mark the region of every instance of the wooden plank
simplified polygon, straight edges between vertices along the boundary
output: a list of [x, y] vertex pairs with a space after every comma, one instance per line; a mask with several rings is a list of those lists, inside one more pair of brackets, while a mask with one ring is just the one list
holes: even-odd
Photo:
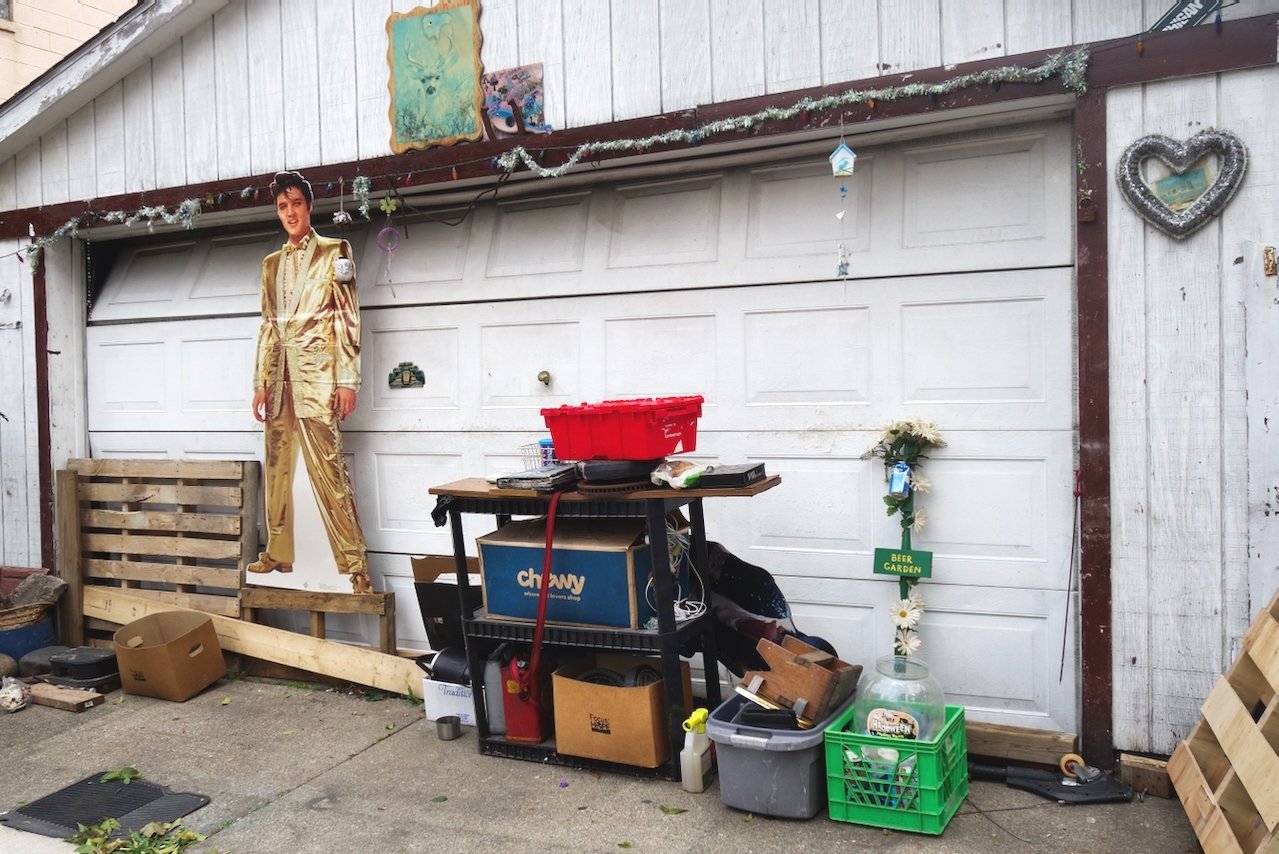
[[156, 188], [155, 150], [156, 144], [151, 62], [148, 61], [123, 79], [123, 104], [125, 159], [125, 192], [138, 192]]
[[214, 14], [214, 75], [217, 117], [216, 146], [218, 177], [224, 179], [239, 178], [250, 174], [250, 130], [249, 93], [245, 74], [249, 59], [247, 53], [247, 22], [244, 0], [234, 0]]
[[217, 114], [215, 93], [210, 91], [209, 82], [215, 79], [215, 68], [213, 30], [213, 18], [211, 17], [195, 25], [182, 36], [183, 90], [184, 109], [200, 120], [187, 122], [184, 129], [187, 180], [193, 183], [214, 181], [218, 176], [217, 151], [218, 128], [221, 120]]
[[[1148, 471], [1148, 403], [1146, 395], [1146, 297], [1144, 220], [1118, 199], [1106, 209], [1108, 244], [1125, 247], [1123, 252], [1108, 253], [1108, 281], [1125, 283], [1123, 287], [1109, 287], [1109, 346], [1110, 456], [1125, 463], [1112, 472], [1109, 524], [1112, 530], [1112, 586], [1124, 594], [1113, 598], [1113, 697], [1115, 746], [1123, 750], [1151, 750], [1152, 693], [1149, 620], [1150, 575], [1149, 534], [1150, 483], [1147, 477], [1127, 477], [1122, 473]], [[1142, 87], [1126, 87], [1106, 94], [1106, 163], [1116, 163], [1125, 145], [1143, 134]]]
[[941, 64], [948, 65], [1009, 54], [1005, 44], [1005, 11], [1004, 0], [941, 0]]
[[[15, 158], [11, 157], [0, 163], [0, 209], [10, 210], [16, 208], [16, 183]], [[84, 198], [90, 198], [93, 194], [91, 190]], [[6, 240], [5, 245], [11, 242]], [[6, 252], [11, 251], [6, 248]]]
[[22, 207], [36, 207], [42, 205], [42, 188], [40, 147], [39, 140], [35, 140], [15, 155], [17, 183], [17, 206]]
[[259, 483], [261, 475], [260, 464], [256, 461], [250, 461], [244, 464], [244, 474], [242, 482], [243, 498], [240, 514], [240, 537], [241, 553], [239, 571], [241, 588], [245, 586], [245, 567], [258, 558], [259, 540], [257, 526], [259, 499]]
[[230, 590], [237, 590], [240, 586], [240, 570], [236, 568], [224, 568], [197, 566], [182, 566], [173, 564], [95, 559], [84, 559], [82, 563], [83, 576], [89, 578], [117, 580], [145, 581], [168, 584], [186, 584]]
[[899, 0], [888, 10], [882, 9], [879, 20], [880, 60], [880, 73], [893, 74], [941, 65], [940, 18], [939, 0]]
[[1183, 741], [1174, 751], [1169, 763], [1170, 776], [1193, 830], [1206, 851], [1225, 854], [1243, 854], [1243, 850], [1217, 805], [1209, 787], [1187, 746]]
[[67, 127], [64, 121], [40, 137], [42, 197], [43, 204], [54, 204], [68, 201], [68, 156]]
[[[290, 21], [288, 38], [282, 38], [280, 0], [254, 0], [246, 4], [248, 65], [247, 86], [249, 94], [249, 146], [252, 174], [264, 174], [276, 171], [286, 162], [285, 129], [285, 113], [302, 111], [305, 101], [294, 103], [295, 95], [308, 90], [308, 95], [319, 98], [314, 79], [308, 82], [302, 75], [303, 68], [289, 68], [289, 85], [286, 92], [281, 54], [290, 50], [289, 45], [303, 46], [304, 33], [295, 27], [296, 21]], [[301, 133], [289, 141], [303, 141]], [[309, 47], [314, 51], [314, 32]]]
[[1073, 37], [1070, 42], [1079, 44], [1136, 35], [1142, 32], [1157, 19], [1153, 18], [1147, 23], [1143, 23], [1143, 0], [1072, 0], [1071, 7], [1073, 11], [1072, 24]]
[[713, 97], [711, 69], [711, 44], [704, 34], [710, 31], [710, 7], [704, 3], [691, 4], [684, 0], [659, 0], [661, 91], [662, 109], [667, 112], [691, 108], [711, 101]]
[[[163, 187], [186, 185], [186, 149], [181, 141], [187, 140], [184, 103], [183, 44], [179, 40], [156, 56], [153, 61], [152, 94], [155, 133], [154, 162], [156, 186]], [[196, 120], [198, 124], [205, 125], [206, 117], [202, 115]]]
[[[413, 661], [371, 650], [313, 638], [213, 614], [212, 618], [223, 649], [400, 694], [420, 692], [421, 672]], [[85, 614], [122, 625], [149, 614], [174, 609], [161, 603], [129, 593], [89, 587], [85, 592]]]
[[394, 593], [357, 594], [247, 586], [241, 592], [241, 604], [245, 607], [319, 612], [382, 615], [387, 613], [394, 600]]
[[763, 6], [765, 93], [785, 92], [821, 85], [821, 16], [819, 0], [771, 0]]
[[1005, 53], [1010, 55], [1050, 49], [1071, 43], [1071, 6], [1067, 4], [1045, 4], [1040, 0], [1004, 0]]
[[1271, 831], [1279, 827], [1279, 757], [1253, 722], [1249, 713], [1228, 681], [1224, 677], [1219, 680], [1203, 706], [1203, 716], [1220, 744], [1237, 776], [1252, 797], [1257, 811]]
[[175, 479], [224, 480], [238, 480], [243, 476], [246, 462], [235, 460], [189, 460], [137, 459], [94, 459], [76, 458], [68, 461], [67, 467], [86, 477], [123, 477]]
[[74, 472], [64, 469], [55, 473], [55, 517], [57, 528], [57, 564], [58, 574], [67, 585], [58, 605], [60, 638], [66, 644], [73, 647], [83, 645], [84, 631], [82, 612], [83, 579], [81, 573], [81, 555], [79, 535], [79, 505], [77, 476]]
[[74, 199], [91, 199], [97, 195], [96, 178], [96, 154], [94, 134], [94, 105], [92, 101], [69, 116], [67, 124], [68, 175], [68, 197]]
[[821, 44], [822, 84], [831, 85], [877, 76], [879, 59], [878, 0], [843, 0], [843, 2], [821, 2]]
[[155, 607], [164, 610], [182, 609], [199, 611], [207, 614], [238, 618], [240, 611], [238, 596], [232, 595], [225, 596], [209, 594], [183, 593], [179, 592], [138, 588], [126, 588], [98, 585], [89, 585], [84, 588], [85, 602], [97, 598], [122, 595], [155, 603]]
[[1062, 756], [1075, 751], [1076, 735], [1069, 733], [1049, 731], [973, 721], [966, 721], [968, 752], [972, 755], [978, 755], [1038, 764], [1056, 766]]
[[88, 501], [96, 501], [164, 505], [190, 504], [239, 508], [242, 498], [241, 488], [237, 487], [194, 487], [163, 484], [137, 483], [86, 483], [82, 481], [80, 489], [81, 499]]
[[485, 0], [481, 6], [479, 23], [483, 36], [481, 51], [482, 67], [486, 74], [514, 67], [519, 64], [518, 39], [517, 0]]
[[722, 102], [762, 95], [765, 90], [764, 35], [764, 5], [762, 0], [710, 0], [710, 41], [713, 46], [711, 60], [712, 101]]
[[232, 535], [239, 536], [242, 521], [238, 515], [164, 512], [160, 511], [121, 511], [88, 509], [81, 512], [82, 526], [86, 528], [116, 528], [138, 531], [164, 531]]
[[1244, 638], [1244, 651], [1260, 672], [1264, 675], [1273, 691], [1279, 691], [1279, 624], [1268, 611], [1263, 611], [1249, 629]]
[[563, 21], [561, 0], [518, 0], [517, 12], [519, 51], [519, 65], [541, 63], [543, 67], [544, 95], [544, 114], [547, 122], [556, 130], [565, 129], [565, 78]]
[[662, 86], [661, 63], [653, 61], [653, 47], [660, 44], [658, 0], [624, 0], [612, 4], [611, 24], [611, 85], [612, 119], [617, 120], [659, 114], [662, 110]]
[[218, 560], [238, 559], [240, 555], [240, 545], [238, 541], [220, 540], [206, 540], [172, 537], [87, 533], [82, 535], [82, 548], [84, 552], [103, 552], [130, 555], [142, 555], [204, 558]]
[[613, 84], [611, 68], [609, 0], [562, 0], [564, 19], [574, 23], [563, 32], [565, 127], [581, 127], [608, 122], [613, 118], [612, 97]]
[[[1153, 249], [1146, 252], [1143, 280], [1149, 283], [1145, 308], [1146, 349], [1139, 363], [1145, 366], [1150, 503], [1146, 514], [1150, 530], [1148, 578], [1159, 579], [1148, 597], [1149, 635], [1153, 639], [1176, 638], [1177, 643], [1153, 642], [1148, 653], [1152, 671], [1151, 742], [1147, 752], [1170, 752], [1176, 742], [1200, 717], [1198, 709], [1227, 662], [1221, 629], [1222, 598], [1222, 498], [1221, 459], [1235, 450], [1222, 445], [1221, 346], [1221, 245], [1217, 229], [1203, 229], [1182, 240], [1169, 240], [1147, 225], [1141, 239]], [[1217, 80], [1210, 76], [1151, 84], [1144, 87], [1143, 131], [1183, 138], [1186, 129], [1216, 114]], [[1115, 602], [1129, 595], [1122, 582], [1114, 580]], [[1134, 461], [1126, 460], [1115, 468], [1115, 477], [1121, 479]]]
[[81, 712], [104, 702], [105, 698], [101, 693], [54, 685], [47, 683], [38, 682], [30, 686], [31, 700], [35, 705], [46, 706], [66, 711]]
[[[283, 69], [287, 69], [287, 77], [282, 78], [282, 96], [275, 108], [282, 116], [283, 161], [289, 169], [297, 169], [321, 163], [320, 111], [321, 91], [326, 99], [335, 94], [330, 90], [321, 90], [318, 53], [320, 42], [320, 16], [316, 0], [282, 0], [280, 7], [280, 20], [287, 27], [288, 37], [281, 38], [277, 48], [283, 55]], [[323, 37], [325, 62], [350, 66], [349, 56], [341, 63], [334, 62], [327, 46], [335, 43], [329, 24], [330, 11], [335, 4], [325, 3]], [[279, 165], [269, 165], [266, 170], [275, 170]]]
[[326, 616], [324, 611], [312, 611], [310, 614], [310, 636], [318, 638], [325, 639], [325, 630]]
[[359, 158], [366, 159], [390, 154], [390, 125], [389, 120], [390, 98], [387, 82], [389, 71], [387, 60], [388, 38], [385, 26], [391, 10], [390, 0], [354, 0], [354, 61], [356, 69], [357, 121], [356, 126], [344, 130], [357, 136]]
[[[0, 329], [0, 408], [10, 420], [0, 420], [0, 558], [6, 565], [29, 566], [36, 562], [29, 546], [32, 529], [39, 529], [39, 523], [30, 524], [28, 467], [35, 465], [35, 452], [28, 454], [28, 431], [24, 428], [29, 391], [25, 368], [28, 351], [21, 328]], [[31, 299], [22, 283], [25, 271], [16, 263], [0, 265], [0, 290], [12, 294], [9, 303], [0, 303], [0, 321], [7, 323], [25, 323], [25, 303]], [[19, 247], [18, 241], [3, 241], [0, 252], [12, 252]]]
[[1134, 754], [1121, 753], [1117, 765], [1118, 778], [1138, 792], [1165, 798], [1174, 798], [1176, 794], [1169, 776], [1168, 762]]
[[97, 180], [97, 196], [111, 196], [125, 192], [123, 83], [116, 83], [96, 98], [94, 103]]
[[396, 596], [392, 593], [387, 593], [386, 611], [379, 619], [379, 638], [382, 652], [391, 655], [396, 655], [398, 651], [396, 620]]
[[[321, 163], [348, 163], [358, 159], [358, 97], [354, 56], [346, 61], [321, 61], [318, 70], [320, 91], [325, 92], [319, 103], [319, 137]], [[355, 28], [353, 6], [348, 3], [325, 3], [324, 31], [326, 42], [335, 45], [352, 46], [355, 41]], [[349, 192], [355, 172], [346, 173], [346, 191]]]

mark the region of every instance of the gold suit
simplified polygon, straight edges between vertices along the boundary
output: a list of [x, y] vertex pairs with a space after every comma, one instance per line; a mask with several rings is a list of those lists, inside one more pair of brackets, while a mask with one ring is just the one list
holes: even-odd
[[267, 388], [265, 439], [265, 482], [267, 545], [262, 558], [267, 565], [292, 564], [294, 557], [292, 482], [299, 448], [306, 466], [339, 572], [345, 574], [366, 572], [366, 547], [357, 513], [332, 400], [337, 385], [357, 390], [360, 385], [359, 309], [356, 284], [337, 282], [334, 266], [338, 258], [353, 258], [349, 242], [320, 236], [312, 229], [299, 248], [290, 244], [263, 259], [261, 279], [262, 319], [257, 343], [254, 382], [255, 390]]

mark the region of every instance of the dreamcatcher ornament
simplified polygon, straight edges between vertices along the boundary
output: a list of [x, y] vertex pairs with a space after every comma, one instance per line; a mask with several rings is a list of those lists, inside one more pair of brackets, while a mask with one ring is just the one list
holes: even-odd
[[387, 277], [390, 278], [391, 266], [395, 250], [400, 245], [401, 239], [400, 233], [393, 224], [392, 215], [399, 205], [393, 196], [384, 196], [380, 203], [380, 208], [386, 215], [386, 224], [378, 233], [376, 237], [376, 245], [387, 255], [386, 268]]

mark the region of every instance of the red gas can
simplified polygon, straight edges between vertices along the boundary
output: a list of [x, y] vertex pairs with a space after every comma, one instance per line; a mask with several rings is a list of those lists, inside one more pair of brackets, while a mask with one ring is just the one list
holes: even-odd
[[528, 650], [520, 650], [503, 669], [503, 708], [506, 726], [505, 738], [510, 742], [540, 743], [550, 736], [553, 729], [552, 707], [550, 693], [549, 669], [543, 661], [535, 662], [538, 673], [529, 672], [533, 665]]

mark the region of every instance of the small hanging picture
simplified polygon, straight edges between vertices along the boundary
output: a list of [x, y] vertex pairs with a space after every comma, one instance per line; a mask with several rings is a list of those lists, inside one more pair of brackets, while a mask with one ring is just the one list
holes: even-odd
[[834, 177], [853, 176], [856, 155], [846, 143], [841, 142], [829, 157]]
[[410, 361], [400, 362], [395, 369], [391, 371], [388, 380], [389, 388], [414, 388], [425, 387], [425, 376], [423, 371]]

